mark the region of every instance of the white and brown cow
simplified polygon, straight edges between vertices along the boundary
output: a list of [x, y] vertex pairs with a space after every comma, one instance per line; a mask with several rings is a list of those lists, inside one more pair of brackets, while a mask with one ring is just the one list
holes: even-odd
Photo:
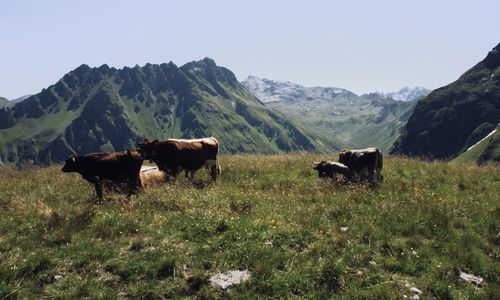
[[347, 166], [352, 173], [354, 178], [358, 181], [362, 181], [367, 180], [370, 182], [381, 182], [383, 179], [381, 172], [383, 165], [383, 156], [380, 150], [376, 147], [369, 148], [356, 150], [342, 150], [339, 155], [339, 162]]
[[165, 172], [169, 176], [176, 177], [178, 173], [182, 170], [186, 171], [186, 175], [190, 174], [191, 180], [197, 170], [206, 165], [213, 181], [215, 181], [220, 171], [217, 160], [219, 145], [217, 140], [212, 137], [199, 139], [169, 139], [165, 141], [157, 141], [159, 140], [150, 141], [146, 139], [138, 144], [140, 150], [143, 154], [144, 159], [152, 161], [156, 164], [160, 170]]

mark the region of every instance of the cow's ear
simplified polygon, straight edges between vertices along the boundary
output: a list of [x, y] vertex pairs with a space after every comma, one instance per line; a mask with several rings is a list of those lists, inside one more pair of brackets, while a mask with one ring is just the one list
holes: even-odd
[[160, 140], [156, 139], [150, 143], [155, 144], [159, 143], [159, 141]]

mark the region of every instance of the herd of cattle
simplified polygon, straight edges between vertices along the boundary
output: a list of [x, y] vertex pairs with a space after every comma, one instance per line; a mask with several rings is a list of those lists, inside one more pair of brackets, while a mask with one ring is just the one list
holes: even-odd
[[[153, 177], [164, 182], [170, 179], [174, 179], [183, 170], [189, 179], [193, 179], [194, 173], [205, 166], [213, 182], [221, 172], [217, 157], [219, 150], [219, 143], [214, 137], [199, 139], [169, 139], [165, 141], [150, 141], [146, 139], [138, 144], [139, 148], [120, 152], [105, 152], [93, 153], [81, 156], [69, 156], [62, 169], [63, 172], [77, 172], [86, 180], [93, 184], [98, 198], [102, 201], [103, 195], [103, 182], [109, 182], [126, 186], [128, 197], [139, 192], [144, 186], [149, 177]], [[378, 148], [370, 148], [361, 150], [343, 150], [339, 155], [339, 162], [325, 161], [315, 162], [313, 168], [318, 171], [320, 177], [330, 177], [343, 176], [347, 180], [353, 182], [360, 182], [367, 181], [373, 183], [380, 183], [383, 179], [381, 172], [383, 161], [382, 154]], [[143, 160], [148, 160], [155, 163], [158, 168], [142, 168]]]

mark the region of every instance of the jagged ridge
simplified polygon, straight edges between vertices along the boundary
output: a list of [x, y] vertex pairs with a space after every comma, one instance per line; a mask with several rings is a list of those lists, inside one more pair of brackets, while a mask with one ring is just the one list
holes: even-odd
[[180, 67], [172, 63], [156, 65], [150, 64], [140, 67], [117, 69], [103, 65], [97, 68], [82, 65], [67, 74], [58, 82], [12, 107], [0, 109], [0, 120], [7, 120], [0, 123], [0, 156], [4, 162], [17, 163], [30, 160], [36, 163], [47, 163], [63, 161], [70, 153], [86, 153], [94, 151], [110, 151], [133, 147], [137, 141], [144, 137], [164, 139], [169, 138], [193, 138], [205, 136], [216, 136], [220, 142], [222, 151], [230, 153], [243, 152], [276, 153], [292, 151], [327, 151], [339, 148], [309, 131], [298, 123], [287, 119], [266, 107], [241, 84], [230, 70], [217, 66], [212, 59], [206, 58], [200, 61], [188, 63]]

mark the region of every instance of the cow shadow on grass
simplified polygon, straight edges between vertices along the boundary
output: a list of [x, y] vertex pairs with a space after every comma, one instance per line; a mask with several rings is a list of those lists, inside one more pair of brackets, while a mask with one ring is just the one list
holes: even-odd
[[166, 183], [167, 184], [174, 186], [178, 186], [184, 188], [194, 188], [200, 190], [211, 187], [214, 184], [211, 182], [207, 182], [206, 180], [200, 179], [194, 179], [190, 180], [180, 180], [172, 182]]

